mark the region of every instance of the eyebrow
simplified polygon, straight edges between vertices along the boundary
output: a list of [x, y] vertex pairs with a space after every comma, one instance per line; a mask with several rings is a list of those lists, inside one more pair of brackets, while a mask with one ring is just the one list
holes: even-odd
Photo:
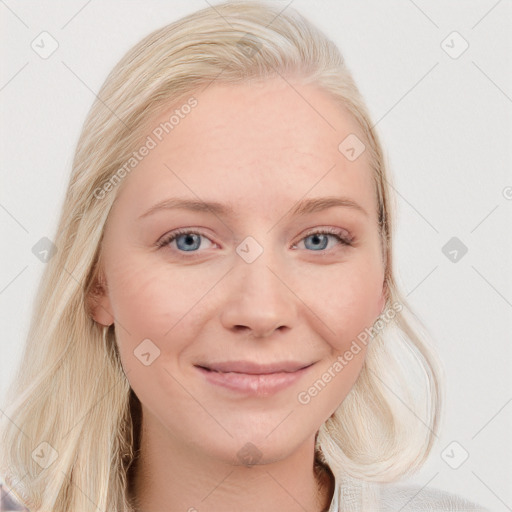
[[[163, 210], [184, 209], [192, 211], [205, 212], [210, 212], [220, 216], [233, 216], [235, 210], [229, 205], [211, 201], [206, 201], [178, 198], [169, 198], [154, 205], [140, 216], [139, 219], [144, 218], [158, 211]], [[334, 207], [343, 207], [352, 208], [368, 217], [368, 212], [359, 204], [351, 199], [345, 197], [331, 196], [325, 197], [313, 198], [300, 201], [291, 211], [291, 216], [301, 216]]]

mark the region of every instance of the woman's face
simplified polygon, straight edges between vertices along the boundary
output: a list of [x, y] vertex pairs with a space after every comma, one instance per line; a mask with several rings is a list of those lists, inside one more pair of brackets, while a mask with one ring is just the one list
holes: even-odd
[[[226, 462], [243, 462], [247, 457], [264, 462], [283, 458], [311, 440], [321, 425], [341, 403], [358, 377], [366, 351], [364, 343], [349, 362], [344, 355], [358, 335], [374, 323], [384, 304], [384, 272], [378, 232], [376, 197], [366, 150], [360, 154], [353, 135], [338, 148], [351, 133], [363, 139], [356, 121], [319, 88], [272, 79], [258, 85], [214, 84], [195, 96], [195, 107], [180, 109], [185, 100], [153, 121], [146, 142], [151, 148], [124, 180], [106, 225], [102, 271], [107, 285], [95, 309], [94, 319], [103, 324], [115, 323], [116, 337], [125, 373], [142, 406], [146, 431]], [[358, 207], [333, 205], [319, 200], [324, 197], [350, 200]], [[180, 121], [164, 125], [177, 108]], [[168, 238], [179, 229], [180, 233], [173, 241]], [[203, 206], [215, 202], [211, 212]]]

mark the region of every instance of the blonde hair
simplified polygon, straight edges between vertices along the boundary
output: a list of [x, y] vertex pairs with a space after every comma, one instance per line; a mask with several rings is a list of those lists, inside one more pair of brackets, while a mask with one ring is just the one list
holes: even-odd
[[[92, 318], [88, 300], [101, 281], [101, 244], [105, 223], [120, 186], [98, 199], [98, 191], [123, 165], [146, 134], [148, 123], [166, 106], [188, 96], [215, 81], [227, 83], [247, 82], [281, 76], [319, 85], [354, 116], [362, 129], [374, 179], [384, 262], [387, 305], [397, 313], [383, 328], [376, 329], [367, 349], [365, 363], [354, 387], [333, 415], [321, 426], [316, 439], [317, 460], [331, 469], [336, 476], [375, 482], [393, 481], [419, 468], [429, 454], [439, 427], [441, 367], [428, 341], [428, 333], [395, 282], [392, 260], [392, 232], [395, 207], [383, 152], [362, 98], [336, 45], [291, 7], [282, 13], [268, 2], [227, 2], [193, 13], [148, 35], [127, 53], [109, 74], [87, 117], [76, 150], [71, 177], [54, 240], [58, 251], [48, 262], [38, 290], [29, 333], [16, 377], [9, 388], [1, 426], [0, 453], [0, 473], [21, 502], [34, 511], [110, 511], [131, 510], [127, 499], [128, 471], [135, 457], [140, 427], [140, 405], [123, 371], [111, 328], [103, 340], [102, 329]], [[43, 469], [37, 462], [37, 453], [54, 454], [58, 455], [51, 465]]]

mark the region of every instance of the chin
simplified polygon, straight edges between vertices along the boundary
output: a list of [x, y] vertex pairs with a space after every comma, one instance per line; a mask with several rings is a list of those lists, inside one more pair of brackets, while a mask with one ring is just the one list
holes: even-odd
[[[269, 435], [269, 429], [260, 432], [253, 428], [250, 432], [247, 431], [236, 434], [232, 432], [233, 437], [227, 440], [225, 435], [221, 443], [219, 438], [214, 439], [210, 439], [200, 436], [207, 442], [201, 447], [210, 457], [223, 462], [229, 465], [249, 467], [273, 463], [285, 459], [295, 452], [305, 440], [299, 439], [295, 440], [286, 429], [282, 429], [281, 435], [277, 435], [277, 429]], [[306, 435], [306, 439], [310, 437]]]

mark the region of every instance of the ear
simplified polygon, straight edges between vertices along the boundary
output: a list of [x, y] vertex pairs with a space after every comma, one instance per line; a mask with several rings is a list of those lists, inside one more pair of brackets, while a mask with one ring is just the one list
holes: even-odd
[[112, 310], [108, 293], [108, 289], [106, 281], [102, 276], [98, 276], [93, 283], [87, 296], [87, 308], [89, 316], [101, 325], [108, 326], [114, 323], [114, 317], [111, 312]]

